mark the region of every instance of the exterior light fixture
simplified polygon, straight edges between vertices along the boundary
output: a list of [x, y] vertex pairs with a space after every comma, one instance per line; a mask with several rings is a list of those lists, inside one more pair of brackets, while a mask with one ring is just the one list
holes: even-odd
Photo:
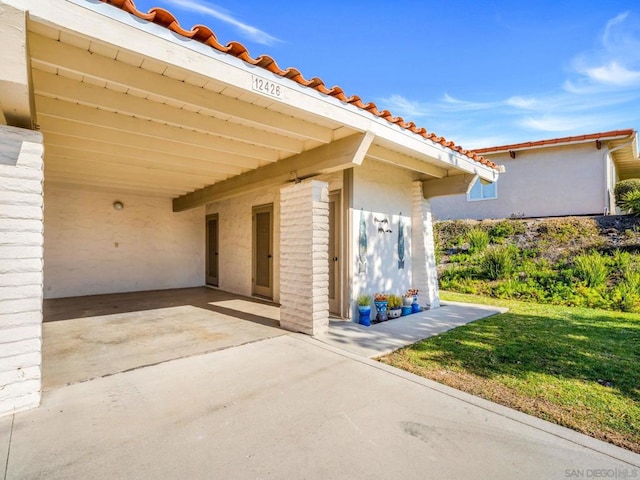
[[121, 201], [117, 200], [113, 202], [113, 208], [118, 211], [123, 209], [124, 208], [124, 204]]

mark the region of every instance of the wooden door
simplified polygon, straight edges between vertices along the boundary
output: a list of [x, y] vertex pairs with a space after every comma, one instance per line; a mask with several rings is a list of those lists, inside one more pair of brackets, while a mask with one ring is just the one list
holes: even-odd
[[273, 296], [273, 205], [269, 204], [253, 208], [253, 265], [252, 286], [253, 294], [271, 299]]
[[341, 213], [342, 209], [341, 204], [341, 193], [339, 192], [332, 192], [329, 197], [329, 250], [328, 254], [329, 264], [329, 309], [331, 313], [341, 316], [341, 301], [342, 297], [341, 268]]
[[209, 285], [218, 286], [219, 282], [218, 274], [219, 268], [219, 249], [218, 240], [219, 236], [218, 227], [218, 214], [207, 215], [206, 220], [207, 224], [206, 231], [206, 283]]

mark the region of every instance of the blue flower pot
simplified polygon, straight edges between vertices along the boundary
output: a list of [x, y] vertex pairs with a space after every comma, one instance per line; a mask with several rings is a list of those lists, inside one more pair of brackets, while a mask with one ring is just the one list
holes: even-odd
[[386, 313], [387, 311], [388, 301], [384, 300], [386, 301], [374, 301], [375, 307], [376, 305], [377, 315], [376, 320], [379, 322], [387, 321], [388, 317]]
[[411, 314], [412, 312], [412, 306], [403, 306], [402, 309], [402, 316], [406, 316]]
[[421, 307], [416, 303], [415, 303], [411, 305], [412, 313], [417, 313], [421, 311]]
[[371, 312], [371, 307], [369, 306], [360, 306], [358, 307], [359, 311], [359, 323], [362, 325], [366, 326], [370, 326], [371, 324], [370, 316]]

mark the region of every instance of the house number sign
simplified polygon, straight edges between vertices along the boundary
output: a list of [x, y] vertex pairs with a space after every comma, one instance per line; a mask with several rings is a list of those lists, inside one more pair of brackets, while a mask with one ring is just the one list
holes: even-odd
[[282, 98], [283, 91], [283, 87], [273, 82], [260, 77], [252, 76], [252, 90], [271, 96], [277, 98]]

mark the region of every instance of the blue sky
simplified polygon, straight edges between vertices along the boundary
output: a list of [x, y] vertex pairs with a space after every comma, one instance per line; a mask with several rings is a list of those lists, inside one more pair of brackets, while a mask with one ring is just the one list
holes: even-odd
[[200, 0], [135, 0], [136, 6], [144, 11], [157, 6], [172, 11], [186, 29], [197, 23], [211, 27], [222, 44], [240, 40], [254, 57], [264, 53], [273, 56], [282, 69], [293, 65], [307, 78], [321, 77], [328, 86], [340, 85], [348, 96], [354, 94], [449, 139], [466, 148], [475, 148], [640, 126], [640, 3], [636, 0], [527, 1], [397, 0], [294, 2], [281, 0], [232, 2]]

